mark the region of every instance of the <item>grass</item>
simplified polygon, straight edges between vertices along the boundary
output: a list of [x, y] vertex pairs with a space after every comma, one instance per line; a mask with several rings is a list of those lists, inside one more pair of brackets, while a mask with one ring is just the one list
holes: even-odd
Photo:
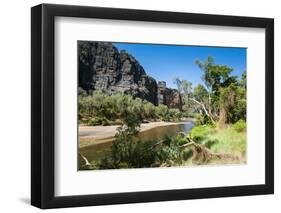
[[210, 134], [209, 136], [209, 140], [218, 142], [211, 146], [211, 150], [215, 152], [220, 152], [238, 155], [240, 157], [241, 157], [245, 156], [246, 152], [246, 132], [239, 132], [235, 131], [232, 127], [228, 127], [228, 128], [221, 130], [217, 130], [214, 134]]
[[[246, 133], [245, 128], [242, 132], [241, 130], [237, 131], [234, 125], [230, 125], [222, 129], [215, 128], [209, 125], [205, 125], [203, 126], [198, 126], [193, 128], [190, 135], [196, 142], [202, 144], [215, 153], [222, 153], [234, 155], [238, 157], [240, 163], [246, 163]], [[225, 161], [220, 163], [226, 163]]]

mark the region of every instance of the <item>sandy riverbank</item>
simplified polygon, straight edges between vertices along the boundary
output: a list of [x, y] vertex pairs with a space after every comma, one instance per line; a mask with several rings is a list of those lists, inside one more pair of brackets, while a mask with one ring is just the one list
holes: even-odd
[[[96, 144], [105, 143], [111, 141], [115, 134], [116, 134], [118, 125], [115, 125], [111, 126], [79, 126], [79, 148], [80, 148]], [[146, 131], [152, 129], [156, 127], [163, 126], [176, 125], [181, 123], [192, 122], [192, 120], [185, 120], [187, 121], [177, 122], [164, 122], [164, 121], [145, 123], [141, 124], [140, 132]]]

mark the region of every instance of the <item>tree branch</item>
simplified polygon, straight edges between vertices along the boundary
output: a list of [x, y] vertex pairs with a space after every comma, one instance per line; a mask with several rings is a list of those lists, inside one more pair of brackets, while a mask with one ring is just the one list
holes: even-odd
[[215, 123], [214, 119], [213, 119], [211, 114], [209, 113], [204, 104], [200, 102], [194, 98], [189, 98], [189, 100], [191, 100], [196, 103], [200, 105], [204, 111], [207, 116], [209, 117], [213, 124]]
[[203, 145], [195, 142], [190, 138], [186, 138], [189, 142], [185, 144], [182, 145], [181, 148], [184, 148], [192, 145], [194, 148], [195, 153], [193, 153], [193, 159], [191, 160], [202, 162], [207, 162], [211, 160], [212, 158], [225, 159], [230, 159], [234, 161], [238, 161], [239, 159], [240, 158], [236, 156], [231, 154], [223, 153], [215, 153], [213, 152]]
[[80, 157], [84, 160], [86, 166], [90, 166], [91, 165], [87, 158], [83, 155], [79, 153]]

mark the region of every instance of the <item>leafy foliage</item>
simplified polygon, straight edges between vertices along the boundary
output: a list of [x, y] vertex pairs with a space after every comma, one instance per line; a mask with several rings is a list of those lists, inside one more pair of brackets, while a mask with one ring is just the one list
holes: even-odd
[[[164, 165], [168, 166], [175, 165], [180, 165], [184, 159], [191, 156], [186, 154], [181, 147], [184, 144], [188, 142], [183, 134], [179, 134], [175, 137], [166, 137], [161, 141], [154, 142], [150, 141], [135, 141], [134, 137], [138, 132], [139, 123], [133, 117], [129, 116], [130, 118], [125, 122], [126, 124], [119, 128], [114, 141], [111, 148], [111, 154], [100, 161], [98, 165], [98, 169], [135, 168], [152, 167], [156, 167]], [[128, 126], [128, 125], [130, 121], [138, 125]]]
[[217, 123], [219, 127], [223, 127], [227, 124], [236, 122], [240, 119], [246, 120], [246, 71], [242, 73], [241, 80], [238, 80], [238, 76], [231, 75], [231, 73], [234, 70], [226, 65], [216, 65], [213, 57], [209, 56], [206, 61], [202, 62], [197, 59], [195, 62], [203, 72], [202, 79], [205, 85], [199, 84], [192, 90], [192, 84], [186, 80], [182, 80], [178, 78], [174, 80], [179, 92], [182, 94], [184, 102], [183, 110], [199, 114], [197, 117], [198, 124], [202, 124]]
[[189, 135], [194, 141], [198, 141], [202, 140], [205, 136], [213, 132], [214, 132], [214, 130], [212, 126], [210, 125], [200, 125], [202, 126], [197, 126], [193, 128], [189, 134]]
[[247, 126], [245, 121], [241, 119], [242, 120], [237, 121], [233, 126], [234, 129], [238, 132], [242, 132], [246, 130], [246, 126]]
[[104, 93], [99, 91], [95, 91], [92, 95], [87, 96], [80, 92], [78, 107], [79, 107], [79, 119], [80, 123], [84, 123], [88, 125], [107, 125], [120, 124], [120, 121], [125, 118], [128, 114], [132, 113], [136, 115], [141, 121], [159, 119], [165, 121], [176, 121], [180, 120], [182, 116], [181, 112], [177, 109], [169, 109], [166, 105], [162, 105], [156, 106], [149, 102], [145, 100], [138, 98], [133, 98], [132, 96], [120, 93], [112, 95], [108, 95]]

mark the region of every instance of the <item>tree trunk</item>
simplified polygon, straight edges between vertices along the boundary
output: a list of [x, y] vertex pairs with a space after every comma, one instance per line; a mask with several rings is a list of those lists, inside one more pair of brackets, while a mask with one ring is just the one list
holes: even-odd
[[215, 153], [208, 149], [208, 148], [201, 144], [196, 143], [196, 142], [189, 138], [188, 139], [189, 142], [181, 146], [182, 148], [190, 146], [193, 146], [194, 150], [192, 161], [196, 162], [200, 164], [205, 163], [207, 163], [213, 159], [220, 159], [227, 160], [227, 159], [235, 162], [240, 160], [239, 157], [231, 154], [223, 153]]
[[225, 125], [227, 122], [227, 112], [223, 107], [220, 111], [219, 122], [218, 123], [220, 128], [225, 126]]
[[193, 98], [188, 99], [191, 100], [200, 105], [205, 113], [210, 119], [213, 124], [215, 124], [215, 122], [212, 116], [208, 111], [203, 103], [200, 102]]

